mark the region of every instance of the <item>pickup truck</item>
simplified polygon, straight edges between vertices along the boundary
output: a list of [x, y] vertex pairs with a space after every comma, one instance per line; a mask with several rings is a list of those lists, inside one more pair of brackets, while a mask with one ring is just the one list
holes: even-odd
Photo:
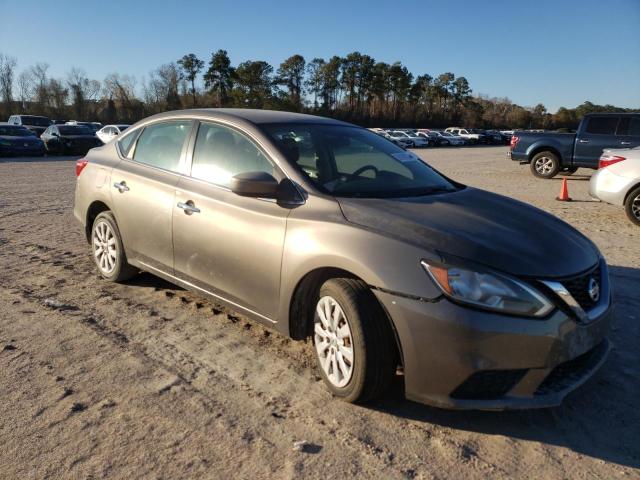
[[640, 113], [593, 113], [584, 116], [575, 134], [546, 132], [538, 133], [515, 131], [510, 143], [509, 158], [522, 164], [529, 164], [532, 174], [539, 178], [549, 179], [560, 173], [569, 174], [574, 173], [579, 167], [597, 169], [599, 160], [603, 150], [609, 148], [632, 148], [640, 145]]

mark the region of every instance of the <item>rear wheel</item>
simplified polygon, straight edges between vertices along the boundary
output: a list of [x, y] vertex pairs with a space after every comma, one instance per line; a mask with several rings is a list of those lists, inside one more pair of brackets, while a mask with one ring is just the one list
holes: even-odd
[[394, 338], [386, 315], [369, 289], [362, 281], [348, 278], [335, 278], [325, 282], [320, 290], [315, 309], [313, 341], [318, 367], [325, 384], [334, 395], [348, 402], [365, 402], [381, 396], [388, 388], [393, 378], [397, 364], [397, 359]]
[[99, 274], [104, 278], [110, 281], [119, 282], [127, 280], [137, 274], [137, 269], [130, 265], [127, 261], [121, 237], [114, 217], [111, 212], [106, 211], [97, 215], [93, 223], [91, 234], [91, 247], [92, 257], [97, 267]]
[[640, 186], [632, 191], [627, 197], [625, 204], [625, 210], [628, 217], [630, 221], [636, 225], [640, 226]]
[[549, 179], [558, 174], [561, 168], [558, 157], [553, 152], [545, 151], [535, 155], [531, 161], [530, 168], [533, 175], [539, 178]]

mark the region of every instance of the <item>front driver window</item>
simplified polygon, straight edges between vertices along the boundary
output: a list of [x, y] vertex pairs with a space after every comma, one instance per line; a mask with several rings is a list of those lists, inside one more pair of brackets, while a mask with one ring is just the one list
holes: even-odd
[[221, 186], [228, 187], [233, 176], [244, 172], [266, 172], [275, 177], [274, 166], [253, 143], [247, 137], [228, 127], [216, 124], [203, 122], [199, 128], [193, 154], [191, 173], [192, 177], [207, 181]]
[[182, 148], [190, 130], [191, 121], [171, 121], [151, 125], [145, 128], [139, 137], [136, 146], [133, 159], [138, 162], [171, 171], [176, 172], [178, 171]]

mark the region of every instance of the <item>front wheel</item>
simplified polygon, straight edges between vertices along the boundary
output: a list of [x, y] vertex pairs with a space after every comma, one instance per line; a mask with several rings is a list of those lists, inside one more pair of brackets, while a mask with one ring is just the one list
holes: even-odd
[[322, 377], [329, 390], [336, 396], [348, 402], [365, 402], [381, 396], [388, 388], [393, 378], [397, 364], [397, 359], [394, 336], [385, 313], [367, 286], [361, 281], [348, 278], [337, 278], [326, 281], [321, 287], [315, 308], [313, 342], [318, 366]]
[[630, 221], [636, 225], [640, 226], [640, 186], [632, 191], [627, 197], [625, 201], [625, 210], [628, 217]]
[[99, 273], [104, 279], [115, 282], [122, 282], [134, 276], [138, 271], [127, 262], [126, 256], [120, 234], [114, 217], [111, 212], [106, 211], [99, 214], [94, 220], [91, 232], [91, 247], [92, 257], [97, 267]]
[[530, 168], [533, 175], [539, 178], [549, 179], [558, 174], [561, 168], [558, 157], [553, 152], [545, 151], [535, 155], [531, 161]]

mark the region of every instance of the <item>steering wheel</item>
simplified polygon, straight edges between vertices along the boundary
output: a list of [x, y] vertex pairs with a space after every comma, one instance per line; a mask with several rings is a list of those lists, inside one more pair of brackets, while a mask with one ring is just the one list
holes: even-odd
[[377, 178], [379, 172], [378, 168], [376, 166], [372, 165], [365, 165], [359, 168], [351, 174], [354, 177], [358, 176], [365, 171], [369, 170], [373, 170], [375, 173]]

